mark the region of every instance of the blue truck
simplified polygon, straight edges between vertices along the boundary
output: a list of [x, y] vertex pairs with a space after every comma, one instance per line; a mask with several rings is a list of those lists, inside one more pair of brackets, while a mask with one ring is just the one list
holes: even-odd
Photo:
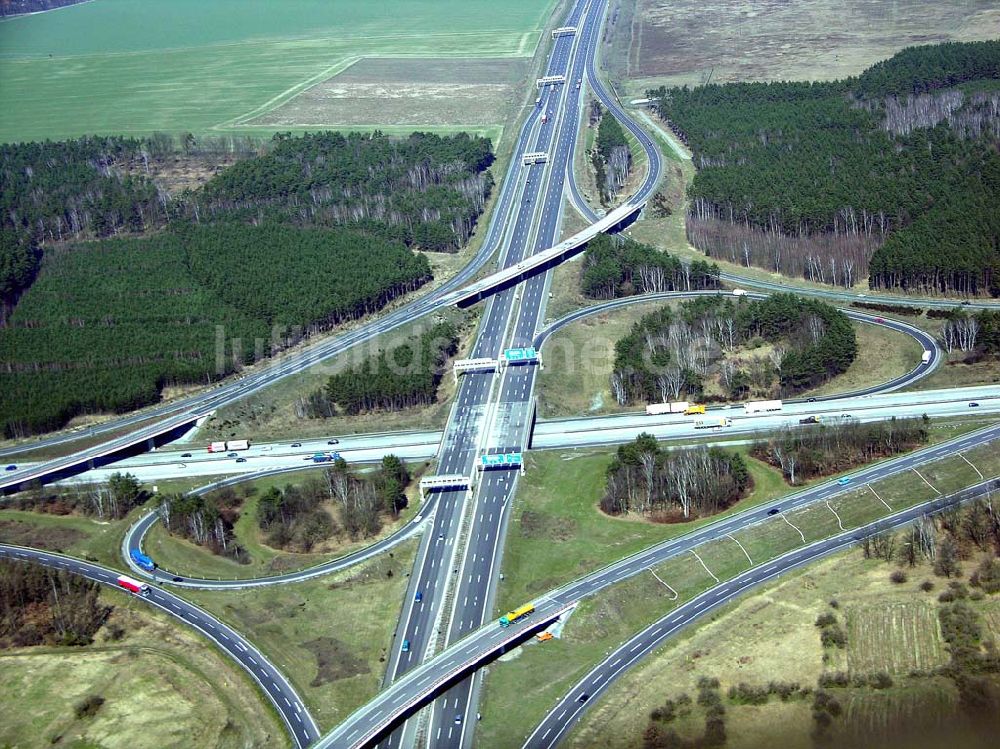
[[335, 461], [340, 458], [340, 454], [337, 452], [331, 452], [327, 453], [317, 453], [312, 456], [312, 461], [315, 463], [323, 463]]
[[130, 555], [132, 559], [138, 566], [147, 571], [151, 572], [155, 570], [156, 566], [152, 559], [143, 553], [138, 549], [134, 548], [130, 550]]

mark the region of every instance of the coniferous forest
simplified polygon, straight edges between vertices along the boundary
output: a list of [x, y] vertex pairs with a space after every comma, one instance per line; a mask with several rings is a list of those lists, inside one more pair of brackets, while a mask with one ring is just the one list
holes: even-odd
[[653, 90], [659, 113], [692, 149], [698, 172], [690, 188], [687, 228], [690, 241], [710, 256], [816, 281], [848, 287], [867, 278], [870, 287], [956, 295], [1000, 295], [1000, 130], [1000, 41], [908, 48], [851, 79], [825, 83], [782, 82], [728, 84]]
[[376, 311], [432, 279], [429, 262], [413, 249], [454, 251], [468, 239], [492, 186], [490, 141], [479, 137], [415, 134], [403, 140], [374, 135], [324, 133], [300, 137], [280, 135], [260, 154], [235, 163], [199, 188], [171, 194], [146, 173], [149, 162], [163, 151], [162, 139], [86, 138], [58, 143], [0, 145], [0, 419], [6, 437], [58, 428], [80, 413], [130, 410], [156, 401], [165, 386], [212, 382], [262, 355], [271, 355], [311, 334]]

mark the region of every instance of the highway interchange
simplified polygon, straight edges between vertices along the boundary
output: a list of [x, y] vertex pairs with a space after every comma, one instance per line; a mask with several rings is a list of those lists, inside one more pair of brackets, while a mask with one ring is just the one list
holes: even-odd
[[[412, 521], [395, 534], [353, 555], [307, 570], [255, 581], [161, 581], [194, 587], [232, 587], [290, 582], [348, 567], [420, 532], [420, 546], [395, 634], [382, 693], [315, 745], [358, 746], [377, 738], [383, 746], [416, 745], [460, 747], [469, 743], [475, 728], [479, 682], [474, 668], [586, 597], [719, 535], [765, 521], [776, 503], [785, 511], [834, 496], [842, 489], [832, 482], [735, 515], [611, 565], [537, 599], [538, 613], [527, 623], [503, 631], [492, 621], [504, 539], [517, 480], [516, 470], [485, 473], [471, 494], [463, 490], [433, 493]], [[522, 128], [480, 252], [456, 276], [427, 295], [349, 333], [312, 344], [248, 376], [197, 395], [89, 430], [87, 437], [140, 428], [54, 466], [80, 463], [171, 430], [441, 307], [499, 251], [501, 270], [557, 243], [565, 197], [592, 222], [598, 218], [579, 194], [572, 169], [584, 92], [574, 84], [585, 78], [590, 89], [638, 140], [647, 155], [647, 177], [631, 201], [641, 205], [656, 187], [663, 166], [656, 145], [607, 92], [593, 67], [608, 3], [595, 0], [573, 2], [566, 24], [577, 27], [577, 34], [555, 38], [545, 75], [566, 75], [567, 84], [543, 87]], [[692, 439], [690, 420], [634, 415], [539, 423], [531, 435], [536, 366], [509, 367], [498, 373], [464, 374], [445, 431], [347, 437], [337, 448], [354, 463], [392, 452], [406, 458], [437, 457], [438, 474], [474, 474], [479, 455], [528, 448], [589, 446], [622, 442], [645, 430], [665, 439]], [[1000, 393], [994, 388], [888, 395], [929, 371], [936, 362], [869, 392], [789, 404], [780, 416], [745, 417], [734, 412], [734, 425], [726, 434], [752, 434], [815, 413], [864, 419], [923, 413], [949, 415], [965, 413], [974, 398], [982, 412], [1000, 412]], [[542, 329], [551, 274], [543, 273], [488, 298], [471, 357], [497, 357], [505, 347], [541, 345], [552, 332], [580, 317], [639, 300], [618, 300], [581, 311]], [[319, 729], [286, 679], [239, 635], [203, 611], [157, 586], [146, 600], [201, 631], [239, 663], [257, 680], [284, 720], [297, 747], [318, 740]], [[854, 536], [847, 534], [805, 547], [695, 599], [630, 640], [629, 663], [654, 649], [671, 633], [750, 586], [850, 544]], [[551, 746], [591, 702], [575, 702], [583, 690], [596, 697], [628, 664], [608, 659], [565, 697], [536, 732], [531, 746]], [[999, 425], [854, 473], [854, 483], [868, 482], [1000, 437]], [[93, 564], [40, 551], [0, 546], [0, 554], [65, 568], [111, 585], [116, 573]], [[283, 445], [256, 445], [250, 474], [290, 469], [319, 444], [303, 442], [301, 452]], [[141, 465], [167, 476], [178, 466], [177, 451], [165, 451], [117, 463], [114, 470]], [[123, 554], [139, 545], [154, 516], [144, 516], [123, 541]], [[194, 475], [205, 466], [212, 476], [220, 471], [194, 447], [185, 475]], [[17, 483], [53, 470], [52, 463], [24, 467], [5, 482]], [[80, 435], [60, 435], [1, 453], [69, 443]], [[520, 153], [547, 151], [546, 164], [522, 165]], [[844, 292], [824, 291], [817, 294], [840, 302], [854, 298]], [[917, 330], [924, 347], [940, 356], [934, 340]], [[769, 285], [729, 276], [730, 281], [766, 289]], [[929, 504], [905, 512], [918, 514], [935, 508]], [[433, 701], [422, 714], [415, 709]]]

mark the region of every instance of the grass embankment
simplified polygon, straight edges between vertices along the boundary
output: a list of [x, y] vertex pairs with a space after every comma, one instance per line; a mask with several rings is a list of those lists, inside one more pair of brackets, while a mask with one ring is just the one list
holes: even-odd
[[113, 568], [126, 569], [120, 554], [121, 542], [128, 527], [152, 505], [148, 504], [136, 508], [121, 520], [101, 521], [80, 515], [55, 515], [27, 510], [0, 509], [0, 542], [40, 548], [94, 561]]
[[[665, 561], [648, 574], [637, 575], [583, 602], [569, 620], [560, 639], [541, 645], [533, 642], [512, 654], [508, 662], [492, 667], [486, 684], [481, 731], [482, 746], [499, 747], [520, 743], [556, 700], [607, 652], [630, 635], [711, 586], [802, 545], [874, 520], [978, 481], [980, 472], [986, 476], [1000, 475], [1000, 453], [992, 443], [965, 453], [969, 463], [958, 454], [923, 467], [919, 471], [901, 474], [766, 521]], [[514, 527], [508, 539], [501, 604], [517, 603], [649, 544], [638, 541], [654, 527], [635, 520], [641, 530], [634, 530], [621, 520], [603, 517], [596, 508], [607, 457], [594, 463], [580, 485], [570, 484], [554, 460], [549, 469], [547, 486], [524, 481], [518, 501], [534, 509], [545, 506], [543, 497], [558, 496], [542, 521], [534, 518], [533, 526], [560, 530], [559, 520], [573, 522], [571, 536], [550, 531], [542, 544], [525, 540], [523, 528]], [[690, 530], [694, 525], [666, 527], [659, 537], [664, 538]], [[779, 480], [771, 497], [790, 491]], [[579, 555], [585, 562], [574, 565], [562, 561]], [[540, 479], [544, 472], [535, 466]]]
[[[290, 746], [288, 737], [274, 710], [247, 675], [202, 638], [159, 613], [121, 594], [104, 590], [101, 595], [116, 606], [107, 624], [99, 631], [94, 644], [84, 647], [23, 648], [0, 652], [0, 693], [4, 716], [0, 723], [0, 744], [25, 748], [59, 746], [129, 749], [137, 746], [215, 747], [236, 749], [248, 746]], [[106, 700], [92, 717], [76, 717], [75, 707], [93, 694]], [[116, 624], [126, 631], [120, 640], [112, 640], [108, 633]]]
[[250, 639], [290, 680], [303, 697], [322, 729], [329, 729], [374, 696], [380, 685], [397, 618], [416, 548], [415, 541], [409, 541], [393, 551], [343, 573], [300, 583], [228, 592], [191, 591], [186, 595], [224, 620]]

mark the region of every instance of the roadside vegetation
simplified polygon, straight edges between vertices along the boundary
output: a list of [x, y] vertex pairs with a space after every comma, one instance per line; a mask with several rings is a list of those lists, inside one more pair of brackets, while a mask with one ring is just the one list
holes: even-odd
[[[164, 529], [151, 531], [147, 552], [168, 571], [190, 575], [228, 573], [243, 577], [319, 561], [330, 554], [377, 537], [385, 525], [393, 526], [408, 503], [407, 491], [411, 481], [410, 471], [402, 461], [390, 454], [375, 472], [352, 472], [343, 459], [337, 459], [332, 466], [297, 483], [273, 484], [263, 489], [250, 485], [239, 491], [230, 486], [204, 494], [166, 494], [159, 497], [158, 510]], [[196, 571], [205, 562], [199, 554], [186, 554], [164, 536], [173, 536], [226, 559], [229, 563], [208, 562], [201, 574]], [[231, 562], [248, 567], [249, 572], [240, 572]]]
[[3, 614], [0, 618], [0, 685], [5, 715], [0, 725], [0, 743], [12, 746], [101, 746], [115, 749], [146, 744], [233, 747], [248, 745], [287, 746], [288, 738], [274, 711], [245, 672], [192, 631], [122, 593], [107, 590], [80, 577], [30, 564], [0, 562]]
[[[544, 643], [529, 642], [492, 667], [486, 685], [481, 735], [484, 746], [506, 746], [521, 742], [557, 698], [609, 651], [637, 630], [663, 616], [698, 593], [802, 545], [875, 520], [903, 508], [980, 481], [979, 475], [1000, 476], [1000, 458], [991, 444], [922, 466], [919, 474], [901, 474], [782, 515], [698, 547], [695, 554], [676, 555], [646, 573], [631, 578], [580, 604], [555, 640]], [[631, 545], [616, 527], [598, 543], [595, 531], [608, 534], [607, 522], [592, 531], [581, 522], [576, 537], [562, 541], [550, 536], [544, 554], [536, 547], [531, 554], [513, 529], [505, 555], [506, 579], [501, 590], [501, 608], [530, 600], [532, 596], [631, 552]], [[782, 674], [772, 692], [768, 681], [779, 679], [777, 669], [761, 684], [743, 676], [748, 688], [740, 691], [739, 680], [721, 684], [723, 701], [735, 685], [734, 702], [758, 700], [761, 687], [774, 705], [783, 704], [781, 693], [802, 694], [788, 685], [796, 680], [812, 697], [822, 666], [833, 674], [831, 684], [839, 680], [837, 656], [851, 647], [851, 628], [837, 611], [814, 626], [818, 611], [805, 620], [817, 660], [810, 678], [799, 678], [799, 672]], [[660, 688], [640, 714], [627, 710], [620, 713], [631, 729], [609, 745], [639, 746], [646, 715], [678, 693]], [[753, 655], [744, 649], [744, 640], [728, 631], [726, 641], [712, 649], [731, 659], [729, 666], [752, 671]], [[560, 557], [572, 554], [569, 543], [609, 549], [607, 554], [569, 570], [559, 565]], [[706, 713], [698, 710], [687, 724], [687, 738], [703, 735]], [[801, 706], [807, 740], [813, 728], [810, 701], [795, 699], [790, 703]], [[697, 654], [672, 664], [688, 672], [696, 669]], [[885, 684], [879, 673], [865, 675], [861, 688]], [[877, 573], [891, 586], [902, 585], [889, 577], [899, 569], [885, 566]], [[802, 647], [790, 641], [797, 654], [789, 663], [801, 663]], [[770, 725], [766, 720], [755, 729], [753, 736]], [[741, 632], [768, 631], [763, 626]], [[828, 712], [821, 697], [819, 712]], [[701, 672], [697, 675], [718, 678], [716, 674]], [[927, 663], [932, 663], [933, 653], [926, 653]], [[508, 581], [517, 574], [516, 588]]]
[[59, 143], [0, 145], [3, 214], [0, 218], [0, 356], [8, 365], [0, 375], [0, 418], [6, 438], [58, 428], [83, 413], [131, 410], [157, 401], [165, 388], [211, 383], [264, 357], [280, 353], [310, 336], [375, 312], [431, 280], [430, 262], [415, 250], [454, 251], [469, 239], [492, 188], [490, 140], [462, 134], [446, 138], [419, 133], [402, 140], [354, 134], [322, 133], [297, 138], [279, 135], [262, 153], [227, 167], [198, 189], [172, 194], [148, 175], [148, 163], [165, 157], [165, 145], [154, 139], [91, 138]]
[[720, 288], [718, 266], [699, 260], [686, 264], [674, 257], [651, 246], [617, 235], [602, 234], [588, 243], [582, 266], [580, 285], [582, 293], [588, 299], [610, 299], [638, 294]]
[[[693, 400], [744, 399], [753, 395], [766, 397], [791, 395], [816, 386], [847, 370], [858, 352], [853, 326], [845, 315], [825, 303], [788, 294], [775, 294], [764, 300], [748, 302], [720, 296], [700, 298], [681, 304], [676, 314], [670, 306], [643, 317], [626, 337], [615, 343], [616, 356], [611, 378], [611, 389], [620, 405], [636, 402], [667, 402], [685, 395]], [[723, 397], [707, 394], [710, 389], [723, 391]]]
[[374, 696], [379, 690], [390, 647], [397, 618], [417, 546], [412, 540], [383, 555], [341, 573], [299, 583], [223, 592], [191, 591], [188, 596], [247, 636], [292, 682], [314, 714], [322, 730], [328, 730]]
[[698, 171], [689, 190], [687, 229], [690, 242], [711, 256], [848, 288], [866, 275], [872, 288], [969, 295], [995, 294], [996, 239], [1000, 230], [992, 207], [1000, 190], [996, 155], [992, 147], [996, 91], [987, 83], [1000, 65], [1000, 45], [995, 41], [910, 48], [868, 69], [860, 77], [829, 83], [746, 83], [652, 90], [660, 114], [692, 150]]

